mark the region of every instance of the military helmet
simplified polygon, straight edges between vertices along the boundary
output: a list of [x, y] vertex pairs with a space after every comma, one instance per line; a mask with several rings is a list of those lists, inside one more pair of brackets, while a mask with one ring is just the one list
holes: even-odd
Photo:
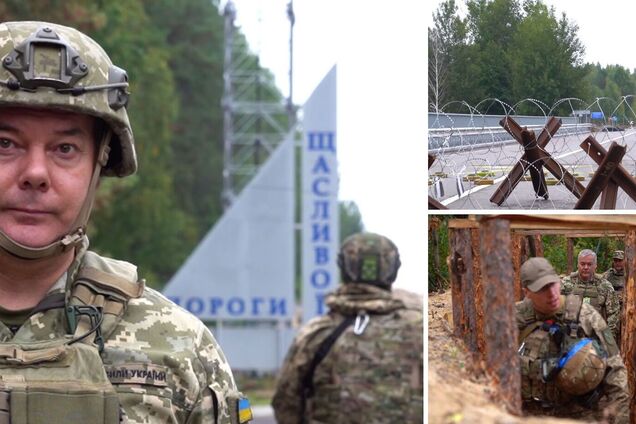
[[338, 264], [341, 270], [343, 282], [356, 282], [372, 284], [382, 287], [389, 288], [396, 278], [398, 270], [401, 264], [397, 247], [391, 240], [384, 236], [372, 233], [358, 233], [347, 238], [342, 245], [338, 257]]
[[0, 230], [0, 248], [22, 259], [36, 259], [58, 255], [82, 244], [100, 175], [118, 176], [122, 177], [135, 173], [137, 165], [133, 136], [126, 110], [129, 97], [127, 75], [124, 70], [113, 65], [105, 51], [93, 40], [76, 29], [46, 22], [25, 21], [0, 23], [0, 112], [3, 107], [50, 109], [94, 116], [98, 118], [95, 134], [97, 149], [96, 161], [86, 197], [80, 211], [68, 233], [48, 245], [38, 247], [21, 245]]
[[135, 172], [137, 164], [132, 131], [126, 110], [129, 94], [126, 89], [128, 85], [126, 71], [114, 66], [105, 51], [92, 39], [75, 29], [47, 22], [24, 21], [0, 23], [0, 107], [10, 106], [14, 107], [49, 108], [94, 116], [105, 121], [113, 133], [108, 162], [101, 169], [102, 175], [125, 176]]
[[558, 388], [571, 395], [581, 395], [589, 392], [596, 388], [602, 381], [606, 370], [606, 356], [602, 351], [597, 342], [587, 338], [583, 338], [576, 342], [560, 360], [559, 364], [560, 370], [556, 377], [556, 383]]

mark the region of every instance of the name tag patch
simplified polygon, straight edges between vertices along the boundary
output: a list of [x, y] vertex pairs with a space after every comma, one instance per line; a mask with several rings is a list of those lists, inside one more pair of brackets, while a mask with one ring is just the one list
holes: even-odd
[[151, 364], [121, 364], [119, 365], [105, 365], [105, 371], [111, 383], [116, 384], [139, 384], [150, 385], [158, 387], [165, 387], [168, 385], [167, 380], [167, 367]]

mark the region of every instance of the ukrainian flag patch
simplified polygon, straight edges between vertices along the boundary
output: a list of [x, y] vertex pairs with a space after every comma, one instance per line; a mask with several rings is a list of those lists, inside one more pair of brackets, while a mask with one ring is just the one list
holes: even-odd
[[238, 402], [238, 406], [239, 424], [247, 423], [247, 422], [253, 419], [253, 417], [249, 401], [247, 398], [240, 398]]

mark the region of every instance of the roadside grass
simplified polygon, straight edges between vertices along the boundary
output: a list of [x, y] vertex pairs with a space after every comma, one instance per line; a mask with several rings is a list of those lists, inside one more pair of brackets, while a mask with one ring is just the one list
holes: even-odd
[[237, 371], [234, 374], [239, 390], [249, 399], [251, 405], [258, 406], [270, 405], [275, 389], [276, 379], [276, 375], [268, 373], [266, 374], [253, 372]]

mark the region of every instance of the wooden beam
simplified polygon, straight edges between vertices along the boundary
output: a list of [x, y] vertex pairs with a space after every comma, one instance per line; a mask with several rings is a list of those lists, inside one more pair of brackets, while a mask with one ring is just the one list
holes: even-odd
[[607, 231], [591, 230], [587, 231], [581, 230], [574, 231], [570, 229], [550, 230], [539, 229], [531, 230], [513, 229], [513, 234], [528, 235], [562, 235], [573, 238], [586, 237], [623, 237], [627, 231]]
[[449, 220], [449, 228], [478, 228], [480, 221], [497, 218], [504, 219], [509, 219], [512, 230], [518, 230], [533, 231], [540, 230], [560, 232], [566, 231], [579, 232], [588, 232], [595, 231], [601, 234], [621, 233], [636, 227], [636, 215], [620, 215], [616, 214], [610, 215], [549, 215], [499, 214], [497, 215], [482, 215], [478, 217], [463, 219], [455, 219]]
[[485, 318], [483, 326], [483, 331], [485, 342], [485, 363], [487, 373], [492, 376], [495, 388], [494, 399], [503, 402], [509, 412], [517, 415], [521, 415], [521, 376], [519, 372], [520, 363], [516, 349], [511, 349], [511, 346], [516, 346], [518, 334], [515, 315], [513, 277], [513, 267], [510, 259], [511, 241], [509, 224], [507, 220], [498, 219], [482, 222], [480, 233], [481, 245], [481, 272], [483, 284], [483, 314]]
[[[574, 209], [591, 209], [603, 190], [605, 189], [612, 176], [616, 170], [626, 152], [626, 148], [613, 141], [607, 154], [606, 154], [584, 192], [574, 207]], [[616, 198], [612, 203], [616, 204]]]
[[[574, 245], [573, 238], [568, 236], [567, 241], [567, 268], [566, 270], [568, 275], [572, 273], [574, 268], [574, 263], [573, 259], [574, 255]], [[578, 263], [577, 266], [578, 268]]]
[[447, 210], [448, 208], [440, 202], [429, 195], [428, 198], [428, 209], [431, 210]]
[[636, 230], [632, 229], [627, 234], [625, 242], [625, 255], [626, 271], [625, 300], [622, 312], [621, 321], [622, 329], [621, 351], [621, 355], [627, 369], [628, 382], [631, 395], [630, 408], [630, 422], [636, 422], [636, 400], [635, 396], [636, 384], [635, 386], [636, 378], [635, 358], [636, 352], [636, 284], [635, 280], [636, 274]]
[[480, 361], [484, 358], [485, 352], [484, 326], [483, 301], [483, 282], [481, 268], [481, 250], [480, 229], [471, 229], [471, 245], [473, 257], [473, 284], [468, 298], [465, 299], [465, 303], [470, 305], [471, 312], [474, 316], [473, 320], [475, 323], [475, 338], [476, 348], [475, 352], [478, 352]]
[[470, 305], [466, 308], [465, 298], [468, 296], [467, 292], [472, 292], [473, 282], [473, 260], [471, 240], [471, 234], [469, 229], [451, 229], [449, 238], [450, 244], [450, 254], [449, 263], [451, 271], [450, 273], [453, 316], [454, 334], [463, 339], [466, 345], [476, 351], [477, 347], [475, 332], [476, 325], [474, 321], [474, 315], [470, 315]]
[[[628, 194], [632, 200], [636, 201], [636, 181], [623, 166], [619, 164], [617, 168], [616, 174], [613, 175], [612, 180], [623, 190]], [[601, 164], [604, 158], [607, 153], [601, 144], [592, 136], [588, 136], [581, 144], [580, 147], [599, 165]]]
[[603, 191], [601, 196], [600, 209], [607, 210], [613, 210], [616, 208], [616, 204], [619, 185], [613, 180], [615, 179], [610, 179], [607, 184], [607, 185]]
[[539, 150], [538, 155], [543, 161], [545, 168], [558, 180], [576, 197], [580, 198], [585, 189], [585, 187], [568, 171], [564, 168], [545, 151], [543, 150]]
[[448, 227], [449, 229], [472, 228], [479, 228], [479, 224], [478, 221], [469, 219], [450, 219], [448, 222]]
[[[495, 192], [490, 198], [490, 202], [497, 204], [499, 206], [504, 202], [521, 180], [527, 169], [528, 158], [525, 152], [513, 167], [506, 178], [500, 183]], [[548, 144], [554, 134], [556, 134], [562, 123], [561, 119], [550, 117], [547, 124], [541, 132], [537, 140], [538, 147], [542, 149]], [[500, 125], [515, 139], [523, 145], [521, 137], [522, 128], [513, 118], [507, 117], [500, 121]]]

